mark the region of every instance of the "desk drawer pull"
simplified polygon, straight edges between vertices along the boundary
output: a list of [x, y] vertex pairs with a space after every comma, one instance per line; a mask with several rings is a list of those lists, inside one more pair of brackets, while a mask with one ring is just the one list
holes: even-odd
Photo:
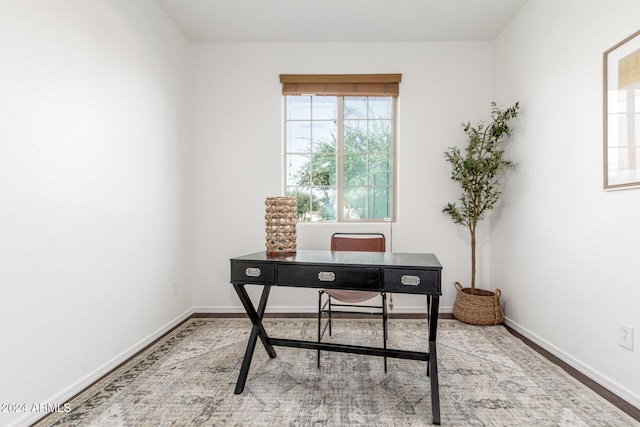
[[401, 285], [418, 286], [420, 283], [420, 278], [419, 276], [407, 275], [403, 275], [401, 278]]
[[255, 268], [249, 267], [251, 268], [246, 268], [245, 272], [246, 276], [251, 277], [260, 277], [261, 273], [261, 272], [260, 268]]
[[318, 275], [318, 279], [321, 281], [327, 282], [330, 281], [334, 281], [336, 277], [334, 272], [319, 272]]

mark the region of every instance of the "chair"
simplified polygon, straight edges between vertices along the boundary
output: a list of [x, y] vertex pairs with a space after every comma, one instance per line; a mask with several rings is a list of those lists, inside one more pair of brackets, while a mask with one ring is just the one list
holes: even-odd
[[[385, 292], [324, 289], [319, 291], [318, 310], [318, 341], [320, 343], [328, 327], [330, 337], [332, 333], [332, 316], [336, 313], [346, 313], [351, 314], [381, 316], [383, 327], [383, 345], [386, 350], [387, 334], [387, 317], [386, 296]], [[331, 238], [331, 251], [358, 251], [385, 252], [386, 244], [384, 235], [380, 233], [334, 233]], [[381, 305], [363, 305], [362, 303], [378, 296], [379, 294], [382, 299]], [[369, 311], [345, 310], [344, 307], [365, 308]], [[327, 315], [328, 321], [322, 328], [322, 319], [323, 313]], [[384, 356], [384, 372], [387, 373], [387, 358]], [[320, 366], [320, 350], [318, 350], [317, 361], [318, 369]], [[322, 304], [323, 294], [327, 295], [326, 301]], [[332, 301], [337, 299], [337, 303]], [[336, 307], [340, 309], [334, 311]]]

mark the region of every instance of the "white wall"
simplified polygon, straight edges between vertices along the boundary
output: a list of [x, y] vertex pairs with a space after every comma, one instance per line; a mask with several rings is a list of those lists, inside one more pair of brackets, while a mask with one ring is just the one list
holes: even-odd
[[[488, 114], [492, 93], [492, 43], [486, 42], [464, 43], [382, 43], [210, 44], [193, 45], [193, 89], [194, 195], [194, 243], [193, 260], [194, 305], [196, 311], [242, 311], [240, 303], [229, 283], [229, 257], [264, 250], [264, 198], [282, 193], [282, 96], [278, 75], [282, 73], [402, 73], [399, 102], [398, 185], [398, 222], [393, 225], [393, 250], [399, 252], [435, 252], [444, 266], [442, 311], [451, 310], [455, 294], [452, 283], [457, 280], [469, 282], [469, 238], [441, 212], [446, 203], [457, 199], [458, 191], [449, 177], [449, 169], [443, 155], [448, 146], [466, 143], [461, 121], [482, 119]], [[301, 289], [273, 289], [269, 311], [294, 312], [317, 310], [316, 291]], [[333, 224], [298, 224], [298, 248], [303, 249], [328, 249], [331, 232], [365, 228]], [[423, 310], [424, 298], [395, 295], [395, 311]], [[366, 230], [388, 232], [388, 224], [367, 225]], [[481, 275], [488, 278], [488, 254], [484, 254]]]
[[[492, 224], [492, 282], [501, 287], [508, 323], [640, 408], [640, 246], [640, 190], [603, 191], [602, 118], [602, 53], [639, 29], [640, 3], [632, 0], [589, 2], [578, 0], [530, 0], [495, 42], [495, 77], [496, 99], [506, 103], [521, 100], [522, 112], [510, 153], [520, 165], [506, 191], [503, 204]], [[632, 352], [617, 345], [619, 321], [635, 327], [635, 348]]]
[[[19, 0], [2, 2], [0, 21], [0, 279], [0, 402], [33, 404], [61, 402], [140, 345], [188, 313], [192, 305], [187, 259], [190, 246], [185, 228], [189, 213], [185, 172], [186, 150], [185, 113], [187, 42], [152, 1], [106, 0]], [[1, 413], [0, 424], [37, 419], [44, 413]], [[173, 296], [173, 280], [179, 281], [179, 295]]]

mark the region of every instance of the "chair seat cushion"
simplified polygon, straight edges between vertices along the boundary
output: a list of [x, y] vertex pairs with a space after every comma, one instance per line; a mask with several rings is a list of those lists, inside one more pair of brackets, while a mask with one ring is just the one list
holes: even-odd
[[324, 291], [333, 298], [346, 303], [359, 303], [373, 298], [381, 294], [380, 292], [358, 291], [345, 290], [331, 289], [325, 289]]

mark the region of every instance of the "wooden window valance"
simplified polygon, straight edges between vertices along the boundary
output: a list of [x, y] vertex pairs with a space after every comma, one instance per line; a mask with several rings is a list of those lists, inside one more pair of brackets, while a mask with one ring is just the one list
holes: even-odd
[[281, 74], [280, 79], [283, 95], [300, 95], [305, 94], [339, 96], [386, 96], [397, 97], [399, 94], [399, 84], [401, 80], [401, 74]]

